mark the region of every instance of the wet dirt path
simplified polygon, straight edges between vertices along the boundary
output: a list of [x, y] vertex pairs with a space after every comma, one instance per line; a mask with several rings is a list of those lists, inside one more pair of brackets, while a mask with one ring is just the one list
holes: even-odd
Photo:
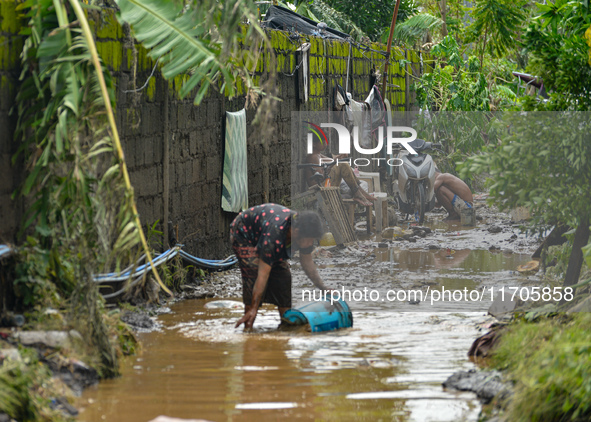
[[[82, 409], [80, 421], [149, 421], [159, 415], [225, 421], [323, 420], [330, 421], [476, 421], [481, 406], [473, 394], [442, 390], [441, 383], [454, 372], [475, 367], [465, 355], [478, 332], [478, 324], [486, 320], [487, 303], [470, 306], [464, 304], [434, 307], [424, 302], [412, 305], [407, 302], [357, 301], [350, 303], [354, 318], [354, 327], [336, 332], [311, 334], [303, 330], [285, 332], [276, 330], [279, 320], [276, 310], [266, 306], [257, 318], [255, 332], [245, 333], [233, 327], [242, 310], [205, 309], [206, 300], [186, 300], [173, 306], [170, 314], [160, 315], [161, 330], [138, 335], [143, 345], [143, 353], [124, 361], [121, 378], [105, 381], [85, 391], [78, 404]], [[523, 278], [512, 270], [529, 259], [531, 244], [510, 250], [505, 245], [517, 231], [510, 228], [493, 236], [484, 236], [486, 221], [469, 230], [442, 225], [436, 220], [432, 224], [434, 234], [412, 244], [394, 241], [381, 248], [371, 241], [362, 242], [358, 248], [316, 259], [327, 285], [358, 289], [370, 287], [382, 293], [390, 289], [473, 288], [523, 282]], [[297, 264], [293, 266], [295, 303], [308, 285]], [[492, 251], [487, 250], [490, 243], [501, 245]], [[514, 237], [511, 245], [524, 239]]]

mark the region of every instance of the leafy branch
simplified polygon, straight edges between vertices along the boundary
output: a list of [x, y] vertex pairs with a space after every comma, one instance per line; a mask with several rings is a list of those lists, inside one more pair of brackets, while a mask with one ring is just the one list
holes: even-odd
[[[78, 0], [69, 0], [72, 6], [80, 24], [89, 50], [99, 83], [103, 102], [107, 110], [107, 116], [116, 150], [120, 170], [123, 176], [128, 199], [133, 211], [133, 223], [139, 235], [146, 258], [152, 267], [153, 273], [162, 289], [172, 297], [172, 293], [163, 283], [153, 262], [140, 221], [128, 172], [124, 157], [123, 151], [119, 137], [114, 115], [110, 100], [109, 93], [105, 81], [100, 61], [89, 25]], [[133, 231], [131, 223], [123, 229], [122, 234]]]
[[257, 64], [256, 53], [260, 45], [266, 47], [265, 52], [270, 61], [266, 69], [270, 72], [269, 79], [274, 81], [274, 53], [264, 32], [257, 22], [258, 18], [252, 3], [245, 0], [231, 1], [216, 1], [212, 0], [194, 1], [184, 8], [174, 2], [162, 0], [117, 0], [120, 10], [120, 21], [130, 24], [136, 39], [149, 50], [148, 55], [162, 64], [162, 75], [169, 80], [179, 75], [188, 75], [179, 94], [184, 98], [197, 88], [197, 92], [194, 101], [195, 105], [200, 104], [210, 88], [218, 84], [223, 94], [231, 98], [238, 94], [237, 85], [244, 83], [248, 91], [262, 94], [265, 90], [261, 91], [251, 76]]

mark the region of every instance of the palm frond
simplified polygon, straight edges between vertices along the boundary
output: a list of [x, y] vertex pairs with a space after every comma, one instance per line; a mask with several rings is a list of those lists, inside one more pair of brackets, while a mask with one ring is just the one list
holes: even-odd
[[[441, 19], [428, 13], [419, 13], [396, 25], [393, 36], [393, 39], [398, 42], [408, 45], [412, 45], [418, 42], [430, 31], [435, 31], [440, 28], [443, 23]], [[382, 38], [387, 39], [389, 32], [389, 28], [386, 28], [383, 34]]]
[[330, 6], [322, 0], [315, 0], [310, 6], [310, 8], [316, 16], [328, 25], [328, 26], [350, 35], [357, 41], [361, 41], [361, 38], [368, 36], [350, 19], [350, 17], [338, 11]]
[[515, 92], [508, 87], [503, 85], [497, 85], [496, 88], [496, 94], [500, 97], [506, 98], [511, 100], [515, 100], [517, 97]]
[[[315, 0], [311, 3], [301, 1], [295, 9], [295, 12], [317, 22], [324, 22], [329, 27], [348, 34], [358, 41], [367, 36], [347, 15], [335, 9], [322, 0]], [[293, 10], [287, 3], [279, 2], [281, 6], [289, 8]]]
[[[212, 84], [219, 82], [223, 88], [225, 95], [232, 97], [236, 95], [236, 78], [247, 73], [243, 63], [251, 63], [245, 56], [245, 51], [240, 48], [240, 42], [250, 40], [256, 33], [263, 34], [258, 25], [250, 3], [244, 0], [231, 1], [200, 0], [183, 9], [180, 4], [166, 0], [117, 0], [121, 11], [120, 20], [130, 24], [136, 37], [149, 51], [149, 56], [162, 64], [162, 74], [167, 80], [181, 74], [191, 74], [181, 90], [180, 94], [183, 98], [199, 85], [194, 103], [198, 106]], [[247, 30], [243, 37], [240, 24], [244, 20], [250, 20]]]

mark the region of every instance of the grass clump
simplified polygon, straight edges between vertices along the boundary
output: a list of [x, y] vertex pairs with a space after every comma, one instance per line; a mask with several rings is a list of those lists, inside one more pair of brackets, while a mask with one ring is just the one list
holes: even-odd
[[507, 405], [507, 419], [515, 422], [526, 421], [530, 422], [585, 421], [591, 420], [591, 334], [591, 315], [586, 312], [572, 316], [562, 316], [551, 319], [545, 319], [535, 322], [520, 321], [510, 327], [502, 338], [492, 358], [492, 364], [498, 369], [505, 370], [506, 376], [515, 383], [515, 393]]
[[6, 413], [10, 418], [22, 422], [36, 421], [51, 422], [73, 421], [74, 419], [66, 416], [58, 410], [52, 407], [52, 400], [56, 397], [64, 394], [51, 376], [49, 369], [37, 360], [36, 351], [30, 349], [21, 349], [19, 354], [23, 357], [19, 360], [5, 360], [0, 366], [0, 412]]

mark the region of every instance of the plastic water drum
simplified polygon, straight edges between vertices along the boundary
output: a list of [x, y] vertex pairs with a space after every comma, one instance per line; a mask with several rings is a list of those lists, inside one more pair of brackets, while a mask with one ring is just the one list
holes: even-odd
[[293, 325], [298, 325], [309, 324], [312, 332], [320, 332], [352, 327], [353, 325], [353, 319], [352, 314], [346, 302], [342, 300], [332, 302], [329, 300], [314, 302], [305, 305], [297, 309], [290, 309], [284, 313], [282, 319], [286, 322]]

